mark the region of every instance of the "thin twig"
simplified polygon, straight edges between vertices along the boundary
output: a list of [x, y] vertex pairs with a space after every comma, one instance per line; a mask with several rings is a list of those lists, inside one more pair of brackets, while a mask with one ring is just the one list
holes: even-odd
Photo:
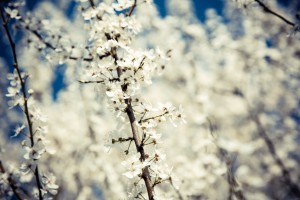
[[83, 84], [96, 83], [104, 83], [104, 81], [103, 80], [97, 81], [88, 81], [78, 80], [78, 82]]
[[149, 120], [158, 118], [163, 116], [169, 112], [167, 111], [165, 111], [165, 112], [159, 115], [146, 118], [147, 119], [142, 119], [142, 118], [138, 121], [140, 122], [145, 122]]
[[[31, 29], [30, 27], [26, 25], [25, 28], [26, 30], [30, 31], [34, 35], [47, 47], [54, 51], [58, 48], [56, 47], [50, 43], [44, 40], [44, 39], [40, 33], [36, 30]], [[93, 60], [93, 57], [86, 58], [84, 57], [78, 57], [68, 56], [67, 58], [71, 60], [77, 60], [81, 58], [82, 58], [82, 60], [89, 62]], [[25, 21], [21, 18], [20, 21], [24, 23], [25, 23]]]
[[253, 0], [256, 2], [262, 7], [264, 11], [272, 15], [276, 16], [276, 17], [281, 19], [282, 20], [286, 23], [290, 25], [291, 26], [295, 26], [295, 24], [287, 19], [281, 15], [275, 12], [266, 6], [262, 1], [258, 0]]
[[171, 180], [171, 185], [175, 191], [179, 200], [184, 200], [183, 196], [179, 190], [180, 189], [177, 189], [173, 184]]
[[129, 11], [126, 15], [127, 16], [131, 16], [131, 15], [133, 12], [137, 4], [137, 0], [134, 0], [134, 3], [131, 7]]
[[[3, 10], [1, 8], [1, 15], [3, 23], [3, 26], [6, 32], [10, 45], [13, 56], [14, 63], [13, 65], [15, 69], [17, 72], [21, 86], [21, 89], [24, 102], [24, 114], [25, 114], [28, 125], [30, 136], [31, 147], [35, 146], [34, 145], [34, 134], [28, 106], [28, 97], [26, 91], [26, 89], [25, 80], [22, 78], [20, 69], [18, 63], [16, 51], [15, 44], [12, 39], [8, 26], [7, 21], [4, 16]], [[39, 195], [39, 199], [42, 200], [43, 200], [42, 191], [42, 185], [40, 180], [39, 175], [38, 165], [36, 165], [35, 173], [36, 181], [38, 187]]]

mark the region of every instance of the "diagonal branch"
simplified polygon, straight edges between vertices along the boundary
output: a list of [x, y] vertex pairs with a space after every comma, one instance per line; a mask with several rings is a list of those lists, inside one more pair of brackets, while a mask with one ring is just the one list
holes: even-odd
[[295, 26], [295, 24], [287, 19], [281, 15], [275, 12], [269, 8], [260, 0], [253, 0], [256, 2], [263, 8], [264, 12], [268, 13], [275, 16], [291, 26]]
[[137, 0], [134, 0], [134, 2], [130, 9], [128, 13], [126, 13], [126, 16], [131, 16], [131, 15], [133, 12], [137, 4]]

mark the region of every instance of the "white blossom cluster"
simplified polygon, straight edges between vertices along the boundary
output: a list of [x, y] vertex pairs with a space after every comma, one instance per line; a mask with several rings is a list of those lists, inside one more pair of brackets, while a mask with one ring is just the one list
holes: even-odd
[[[23, 150], [23, 161], [19, 169], [13, 171], [10, 169], [7, 171], [1, 163], [2, 180], [7, 183], [7, 188], [1, 188], [2, 191], [9, 189], [10, 195], [19, 194], [20, 190], [23, 194], [24, 192], [19, 188], [19, 184], [15, 183], [20, 179], [28, 179], [24, 182], [36, 181], [36, 187], [25, 193], [27, 196], [32, 192], [34, 198], [41, 199], [41, 198], [45, 199], [52, 198], [47, 194], [49, 193], [53, 195], [57, 193], [58, 186], [55, 182], [56, 178], [53, 174], [41, 173], [39, 170], [39, 161], [45, 152], [49, 153], [51, 152], [47, 145], [46, 137], [48, 130], [46, 122], [47, 122], [47, 118], [36, 105], [33, 97], [34, 93], [33, 89], [27, 89], [27, 82], [29, 78], [28, 74], [22, 72], [18, 64], [18, 57], [14, 43], [11, 38], [11, 34], [9, 28], [6, 28], [6, 34], [10, 41], [11, 49], [14, 61], [14, 69], [13, 73], [7, 75], [9, 82], [8, 92], [5, 97], [11, 98], [8, 103], [11, 109], [15, 107], [21, 108], [26, 120], [26, 122], [20, 125], [15, 128], [13, 137], [18, 137], [22, 134], [21, 138], [25, 138], [21, 142]], [[22, 1], [21, 3], [15, 3], [8, 5], [11, 6], [4, 9], [9, 19], [6, 19], [2, 10], [1, 16], [4, 26], [7, 26], [8, 21], [12, 19], [20, 20], [21, 18], [18, 13], [18, 7], [24, 5]]]
[[[40, 0], [28, 13], [22, 3], [10, 3], [3, 11], [16, 46], [20, 72], [11, 70], [8, 64], [0, 60], [0, 168], [0, 199], [43, 199], [61, 199], [167, 199], [181, 200], [212, 199], [256, 199], [267, 200], [271, 199], [290, 200], [298, 199], [300, 189], [299, 170], [300, 151], [299, 140], [299, 93], [300, 49], [298, 37], [299, 29], [296, 12], [299, 2], [295, 1], [286, 8], [274, 0], [240, 0], [224, 1], [223, 15], [211, 9], [206, 10], [205, 19], [199, 20], [194, 12], [199, 1], [166, 0], [167, 14], [162, 17], [154, 4], [147, 0], [65, 0], [54, 3]], [[26, 112], [29, 116], [33, 137], [31, 137]], [[37, 176], [43, 190], [38, 190]], [[60, 80], [64, 86], [56, 88]], [[19, 110], [26, 114], [20, 115]]]
[[[169, 119], [175, 126], [178, 121], [185, 122], [185, 116], [181, 107], [178, 111], [171, 103], [161, 104], [156, 108], [139, 97], [140, 91], [144, 84], [151, 84], [153, 73], [161, 74], [168, 56], [158, 48], [155, 50], [137, 50], [132, 47], [132, 41], [142, 29], [134, 17], [124, 11], [129, 8], [133, 9], [133, 2], [127, 1], [119, 1], [111, 6], [101, 2], [98, 7], [86, 9], [83, 13], [83, 17], [88, 23], [87, 28], [90, 34], [89, 40], [92, 45], [92, 51], [95, 58], [88, 66], [84, 78], [84, 82], [94, 82], [100, 84], [109, 100], [109, 107], [123, 123], [131, 119], [129, 115], [134, 115], [134, 121], [130, 121], [133, 132], [132, 134], [128, 134], [121, 133], [115, 139], [113, 134], [111, 141], [113, 144], [126, 142], [129, 146], [125, 153], [131, 156], [122, 164], [129, 170], [123, 174], [127, 177], [133, 180], [135, 192], [130, 194], [132, 198], [142, 195], [144, 192], [140, 179], [144, 175], [146, 167], [150, 174], [152, 187], [166, 181], [171, 182], [171, 170], [162, 162], [166, 156], [157, 149], [158, 144], [161, 143], [161, 134], [157, 132], [157, 127], [159, 123]], [[135, 143], [137, 151], [130, 148], [131, 143]], [[114, 11], [121, 11], [119, 15]], [[141, 151], [139, 148], [146, 149]]]
[[[46, 136], [48, 132], [47, 123], [47, 117], [42, 113], [40, 109], [35, 106], [34, 100], [32, 96], [34, 93], [32, 89], [26, 90], [25, 86], [28, 76], [21, 72], [21, 80], [16, 69], [15, 69], [13, 74], [8, 74], [8, 78], [10, 81], [10, 85], [8, 89], [7, 97], [12, 98], [9, 102], [11, 108], [18, 106], [23, 110], [25, 117], [29, 120], [28, 132], [25, 131], [26, 125], [22, 124], [15, 129], [13, 137], [17, 137], [18, 135], [22, 134], [26, 136], [22, 142], [22, 146], [24, 150], [24, 156], [23, 154], [24, 161], [20, 167], [20, 171], [25, 175], [29, 173], [33, 173], [34, 174], [37, 168], [39, 161], [44, 153], [51, 153], [51, 150], [48, 149], [47, 144]], [[55, 176], [52, 174], [40, 174], [38, 173], [31, 177], [38, 176], [42, 176], [42, 192], [44, 197], [48, 193], [55, 194], [57, 193], [58, 185], [55, 184]]]

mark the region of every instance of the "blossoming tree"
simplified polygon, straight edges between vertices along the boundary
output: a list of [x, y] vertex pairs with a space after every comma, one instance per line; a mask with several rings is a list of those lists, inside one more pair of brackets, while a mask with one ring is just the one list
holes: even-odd
[[161, 17], [155, 5], [151, 0], [88, 0], [65, 0], [55, 4], [51, 1], [39, 2], [30, 12], [23, 1], [1, 2], [2, 33], [4, 56], [0, 61], [1, 76], [0, 111], [0, 199], [150, 199], [239, 199], [300, 199], [299, 98], [299, 16], [296, 8], [300, 6], [299, 1], [292, 1], [284, 6], [274, 0], [225, 1], [223, 16], [218, 16], [214, 10], [207, 10], [204, 23], [197, 20], [192, 1], [166, 0], [168, 11], [167, 17]]

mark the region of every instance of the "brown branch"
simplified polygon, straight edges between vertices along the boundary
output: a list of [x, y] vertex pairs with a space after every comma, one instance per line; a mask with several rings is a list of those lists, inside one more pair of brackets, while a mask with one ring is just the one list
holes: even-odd
[[53, 50], [57, 50], [56, 49], [53, 45], [48, 42], [46, 42], [43, 38], [38, 32], [37, 30], [33, 30], [31, 29], [27, 26], [26, 25], [25, 29], [30, 31], [41, 41], [49, 48]]
[[[126, 112], [130, 122], [133, 138], [137, 151], [140, 153], [141, 157], [141, 161], [143, 161], [146, 159], [146, 155], [143, 147], [141, 144], [138, 132], [138, 129], [135, 123], [135, 116], [132, 108], [131, 101], [130, 99], [126, 99], [125, 102], [127, 105]], [[154, 200], [154, 190], [152, 186], [151, 178], [149, 168], [147, 165], [143, 170], [142, 173], [142, 179], [144, 180], [146, 187], [149, 199], [150, 200]]]
[[146, 118], [147, 119], [141, 119], [140, 118], [139, 123], [141, 122], [145, 122], [149, 120], [158, 118], [163, 116], [169, 112], [167, 111], [165, 111], [165, 112], [159, 115]]
[[[142, 143], [139, 137], [138, 128], [136, 124], [135, 114], [134, 113], [131, 102], [131, 98], [127, 99], [125, 99], [125, 103], [127, 106], [125, 111], [128, 117], [130, 123], [132, 134], [133, 141], [134, 141], [137, 152], [139, 152], [141, 156], [140, 159], [141, 162], [145, 161], [147, 157]], [[144, 182], [146, 187], [149, 200], [154, 200], [154, 190], [149, 169], [149, 166], [143, 167], [141, 179], [142, 178]], [[122, 71], [120, 67], [117, 67], [118, 78], [120, 79], [121, 75], [122, 75]], [[123, 84], [121, 87], [123, 92], [126, 92], [127, 88], [127, 84]], [[116, 64], [117, 56], [114, 52], [113, 56], [115, 60], [115, 64]]]
[[281, 15], [273, 11], [269, 8], [260, 0], [253, 0], [259, 4], [259, 6], [261, 6], [265, 12], [275, 16], [291, 26], [295, 26], [295, 24], [287, 19]]
[[134, 0], [134, 3], [131, 7], [128, 13], [126, 13], [126, 16], [131, 16], [131, 15], [133, 12], [137, 4], [137, 0]]
[[[12, 39], [8, 26], [7, 21], [4, 16], [3, 10], [1, 8], [1, 15], [3, 23], [3, 26], [4, 28], [10, 44], [11, 50], [13, 55], [14, 65], [13, 63], [14, 68], [17, 72], [21, 86], [21, 89], [24, 102], [24, 114], [25, 114], [29, 130], [30, 136], [31, 147], [35, 146], [34, 145], [34, 134], [32, 124], [32, 120], [31, 122], [30, 115], [28, 105], [28, 97], [26, 91], [26, 84], [24, 79], [22, 78], [20, 69], [18, 63], [16, 51], [15, 44]], [[42, 191], [41, 192], [42, 187], [41, 182], [39, 176], [38, 169], [38, 165], [36, 165], [35, 173], [36, 181], [38, 187], [39, 193], [39, 199], [42, 200], [43, 200]]]

